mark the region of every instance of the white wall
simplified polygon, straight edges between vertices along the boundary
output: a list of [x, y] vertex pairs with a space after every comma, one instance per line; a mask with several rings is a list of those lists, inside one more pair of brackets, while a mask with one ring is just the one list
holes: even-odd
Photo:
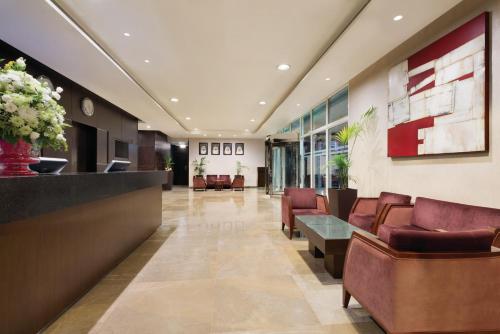
[[[208, 155], [205, 155], [208, 161], [206, 170], [206, 174], [230, 174], [232, 179], [236, 173], [236, 160], [249, 168], [243, 171], [246, 186], [257, 186], [257, 167], [265, 167], [265, 147], [264, 140], [254, 139], [234, 139], [230, 140], [224, 139], [189, 139], [189, 186], [192, 187], [193, 169], [191, 164], [193, 160], [203, 157], [199, 155], [199, 142], [205, 142], [209, 144]], [[223, 143], [232, 143], [233, 155], [223, 155]], [[244, 155], [234, 155], [235, 151], [234, 143], [244, 143]], [[211, 155], [211, 142], [220, 143], [220, 155]]]
[[[358, 120], [360, 116], [371, 104], [378, 108], [376, 121], [373, 122], [363, 138], [358, 141], [351, 170], [358, 182], [350, 187], [358, 188], [360, 196], [374, 196], [384, 190], [405, 193], [415, 196], [424, 196], [440, 199], [500, 208], [500, 1], [485, 1], [476, 0], [464, 2], [420, 32], [354, 79], [349, 84], [349, 122]], [[388, 90], [388, 69], [436, 39], [451, 31], [484, 11], [489, 11], [491, 16], [490, 73], [490, 126], [489, 153], [450, 156], [392, 159], [387, 157], [387, 112]]]

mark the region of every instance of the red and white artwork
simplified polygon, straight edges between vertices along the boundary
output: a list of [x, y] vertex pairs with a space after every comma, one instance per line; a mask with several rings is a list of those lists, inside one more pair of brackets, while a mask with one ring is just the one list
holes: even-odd
[[487, 147], [487, 71], [486, 42], [487, 13], [484, 13], [411, 56], [406, 60], [390, 69], [389, 74], [388, 135], [388, 157], [402, 157], [426, 155], [485, 151]]

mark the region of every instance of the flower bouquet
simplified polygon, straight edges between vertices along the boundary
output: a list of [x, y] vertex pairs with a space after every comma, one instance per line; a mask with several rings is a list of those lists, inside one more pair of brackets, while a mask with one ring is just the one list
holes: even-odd
[[37, 162], [37, 159], [33, 158], [31, 151], [33, 146], [37, 149], [48, 146], [54, 149], [67, 149], [67, 144], [64, 134], [64, 128], [70, 126], [64, 123], [65, 109], [57, 102], [63, 90], [58, 86], [54, 92], [46, 83], [42, 83], [26, 72], [26, 66], [24, 58], [20, 58], [15, 61], [10, 61], [0, 69], [0, 175], [4, 176], [19, 175], [30, 175], [37, 174], [28, 168], [29, 164]]

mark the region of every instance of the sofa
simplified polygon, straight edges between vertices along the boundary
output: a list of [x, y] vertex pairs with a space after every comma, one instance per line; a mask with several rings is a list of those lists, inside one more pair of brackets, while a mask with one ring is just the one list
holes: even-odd
[[348, 247], [344, 269], [344, 307], [348, 307], [350, 296], [354, 297], [388, 333], [500, 333], [500, 249], [494, 246], [499, 246], [500, 210], [442, 201], [419, 197], [413, 205], [388, 205], [384, 223], [379, 228], [377, 237], [364, 231], [354, 232]]
[[311, 188], [285, 188], [281, 199], [282, 219], [282, 231], [286, 225], [289, 229], [289, 239], [292, 239], [294, 229], [295, 215], [326, 215], [331, 214], [326, 196], [321, 195], [317, 195], [315, 189]]
[[231, 180], [230, 175], [219, 175], [219, 179], [223, 181], [223, 188], [226, 189], [230, 189], [231, 187]]
[[401, 194], [386, 192], [381, 192], [378, 198], [357, 198], [353, 206], [349, 215], [349, 223], [366, 231], [376, 234], [379, 226], [381, 218], [384, 215], [387, 205], [392, 204], [410, 204], [411, 200], [411, 196]]
[[201, 190], [206, 191], [207, 185], [207, 184], [203, 176], [193, 176], [193, 190]]

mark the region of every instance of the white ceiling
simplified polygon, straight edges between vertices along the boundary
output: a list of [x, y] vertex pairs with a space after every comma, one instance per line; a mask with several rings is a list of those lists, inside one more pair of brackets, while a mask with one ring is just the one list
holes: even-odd
[[[119, 106], [145, 122], [141, 127], [159, 130], [177, 138], [198, 137], [236, 136], [262, 137], [277, 130], [338, 89], [354, 76], [456, 4], [460, 0], [372, 0], [292, 92], [288, 94], [326, 48], [343, 30], [367, 0], [179, 0], [175, 1], [135, 0], [58, 0], [58, 4], [138, 82], [131, 80], [73, 26], [44, 0], [1, 0], [0, 5], [0, 38]], [[288, 72], [278, 71], [275, 66], [285, 62], [292, 66]], [[399, 23], [391, 20], [396, 13], [406, 16]], [[179, 103], [170, 102], [170, 97], [178, 97]], [[131, 33], [131, 37], [124, 37], [123, 32]], [[262, 99], [267, 105], [258, 105]]]

